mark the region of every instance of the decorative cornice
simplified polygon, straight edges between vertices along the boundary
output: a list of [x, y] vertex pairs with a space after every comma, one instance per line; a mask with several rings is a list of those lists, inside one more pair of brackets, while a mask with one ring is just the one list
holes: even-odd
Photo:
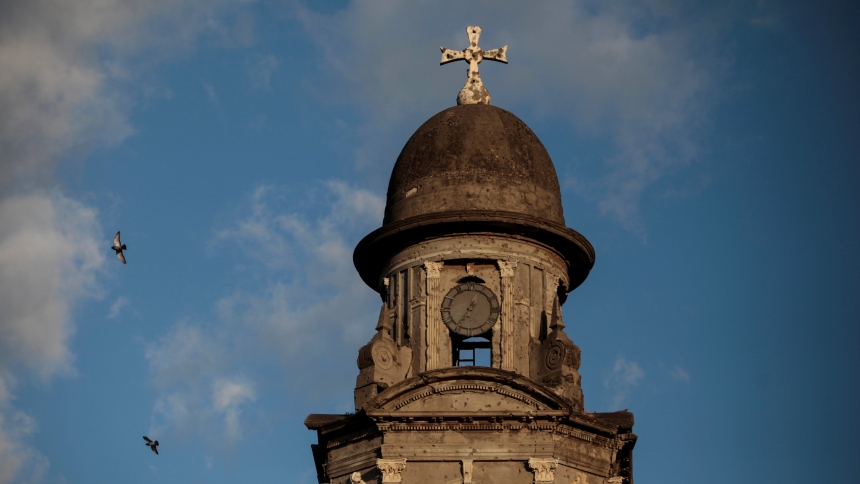
[[594, 249], [585, 237], [569, 227], [530, 215], [516, 212], [479, 210], [461, 210], [457, 211], [428, 213], [385, 224], [362, 239], [354, 250], [353, 261], [363, 281], [376, 291], [380, 290], [380, 272], [391, 255], [405, 248], [429, 239], [457, 234], [471, 234], [490, 233], [526, 239], [539, 243], [557, 252], [568, 264], [569, 291], [577, 287], [585, 280], [594, 264], [595, 258]]

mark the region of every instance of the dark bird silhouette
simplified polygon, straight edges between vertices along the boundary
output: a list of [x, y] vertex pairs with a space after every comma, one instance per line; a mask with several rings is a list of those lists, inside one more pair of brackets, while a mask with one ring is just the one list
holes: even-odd
[[158, 440], [154, 441], [150, 440], [148, 437], [144, 436], [143, 435], [143, 439], [147, 442], [146, 443], [145, 445], [149, 446], [153, 452], [157, 455], [158, 453], [157, 447], [159, 444]]
[[124, 264], [126, 264], [126, 260], [122, 251], [127, 249], [126, 245], [121, 243], [120, 238], [120, 232], [118, 231], [113, 240], [114, 244], [111, 248], [115, 250], [117, 258]]

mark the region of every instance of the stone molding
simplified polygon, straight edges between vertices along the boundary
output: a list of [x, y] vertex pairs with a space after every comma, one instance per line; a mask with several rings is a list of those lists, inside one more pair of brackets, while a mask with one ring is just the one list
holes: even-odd
[[624, 477], [618, 476], [614, 477], [611, 477], [606, 480], [606, 484], [623, 484], [624, 482]]
[[535, 478], [534, 480], [535, 484], [544, 483], [551, 483], [555, 481], [555, 471], [558, 464], [558, 459], [546, 458], [530, 458], [528, 462], [530, 469], [534, 472]]
[[382, 483], [402, 483], [402, 473], [405, 469], [406, 463], [406, 459], [377, 459], [376, 464], [382, 475]]
[[[509, 393], [522, 394], [544, 406], [549, 410], [561, 410], [568, 416], [573, 409], [569, 402], [543, 386], [524, 376], [498, 369], [486, 367], [448, 367], [430, 371], [408, 378], [393, 385], [375, 397], [365, 408], [369, 416], [374, 416], [379, 412], [386, 413], [401, 410], [396, 406], [406, 399], [426, 392], [426, 396], [437, 392], [434, 388], [465, 384], [473, 385], [475, 390], [480, 390], [484, 387], [498, 388], [505, 391], [505, 396]], [[605, 431], [612, 430], [605, 427]]]

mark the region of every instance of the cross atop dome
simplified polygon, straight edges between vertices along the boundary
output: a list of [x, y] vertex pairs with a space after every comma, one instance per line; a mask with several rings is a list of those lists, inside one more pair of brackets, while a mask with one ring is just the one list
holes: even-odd
[[440, 65], [459, 60], [465, 60], [469, 62], [470, 66], [468, 71], [466, 83], [459, 93], [457, 100], [457, 105], [470, 104], [490, 104], [490, 94], [481, 81], [478, 65], [484, 59], [507, 63], [506, 54], [507, 46], [487, 51], [481, 50], [478, 44], [482, 29], [478, 26], [470, 26], [466, 29], [470, 42], [470, 46], [462, 51], [457, 51], [441, 47], [442, 55]]

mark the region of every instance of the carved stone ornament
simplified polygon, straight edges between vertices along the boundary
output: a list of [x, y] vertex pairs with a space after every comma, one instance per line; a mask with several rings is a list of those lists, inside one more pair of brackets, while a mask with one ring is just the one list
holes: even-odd
[[546, 368], [549, 370], [555, 370], [561, 367], [564, 360], [566, 351], [564, 346], [561, 342], [556, 340], [549, 343], [549, 346], [547, 350], [545, 360]]
[[389, 346], [386, 342], [380, 341], [373, 345], [372, 350], [372, 356], [373, 362], [379, 369], [390, 369], [394, 364], [394, 354]]
[[441, 262], [425, 261], [424, 265], [426, 273], [427, 278], [439, 278], [441, 270], [443, 263]]
[[500, 271], [501, 277], [510, 277], [514, 276], [514, 270], [517, 264], [517, 261], [507, 261], [499, 260], [497, 261]]
[[618, 476], [614, 477], [611, 477], [606, 480], [606, 484], [623, 484], [624, 482], [624, 477]]
[[380, 471], [382, 475], [382, 483], [398, 483], [402, 482], [402, 473], [405, 468], [406, 463], [406, 459], [377, 459], [377, 467]]
[[367, 484], [362, 480], [361, 475], [359, 472], [353, 472], [350, 477], [350, 479], [349, 483], [352, 484]]
[[558, 464], [558, 459], [549, 459], [531, 458], [527, 463], [535, 475], [534, 483], [552, 483], [555, 479], [555, 471]]

